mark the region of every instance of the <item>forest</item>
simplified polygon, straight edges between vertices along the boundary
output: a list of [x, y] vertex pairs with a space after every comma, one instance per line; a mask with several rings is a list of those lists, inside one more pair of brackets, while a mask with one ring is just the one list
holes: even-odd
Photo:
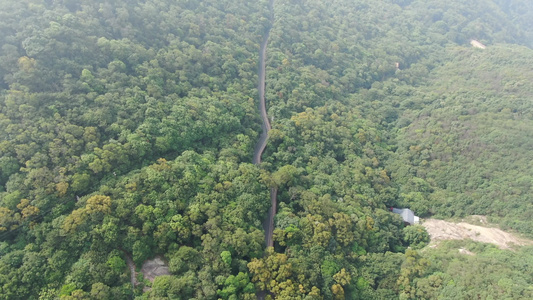
[[[467, 240], [447, 241], [428, 247], [429, 235], [422, 225], [405, 226], [400, 216], [390, 212], [389, 207], [408, 207], [422, 218], [456, 219], [481, 214], [503, 229], [533, 239], [533, 171], [529, 166], [533, 156], [533, 3], [527, 0], [440, 1], [436, 0], [233, 0], [92, 0], [4, 0], [0, 2], [0, 299], [262, 299], [533, 299], [533, 245], [504, 250], [492, 245]], [[272, 127], [260, 165], [252, 164], [253, 150], [262, 132], [257, 85], [261, 43], [267, 34], [265, 99]], [[151, 281], [142, 276], [141, 265], [153, 257], [162, 257], [170, 272]], [[264, 247], [271, 188], [278, 190], [273, 233], [274, 247]], [[485, 49], [471, 47], [472, 39], [485, 44]]]

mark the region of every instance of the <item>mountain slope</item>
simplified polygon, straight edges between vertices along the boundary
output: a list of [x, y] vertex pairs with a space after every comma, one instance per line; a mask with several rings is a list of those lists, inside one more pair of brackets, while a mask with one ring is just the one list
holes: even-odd
[[418, 208], [420, 215], [429, 213], [447, 217], [480, 214], [492, 216], [501, 223], [525, 233], [532, 234], [533, 229], [528, 221], [532, 211], [530, 193], [532, 174], [528, 164], [533, 159], [532, 146], [533, 112], [530, 99], [533, 94], [533, 86], [530, 80], [533, 76], [533, 72], [528, 67], [533, 61], [533, 49], [509, 45], [495, 45], [483, 50], [468, 48], [454, 48], [448, 50], [450, 60], [442, 66], [437, 68], [431, 73], [428, 85], [416, 91], [405, 103], [411, 109], [406, 109], [398, 124], [410, 124], [400, 129], [398, 137], [398, 168], [393, 177], [404, 183], [402, 204]]
[[[528, 222], [531, 212], [531, 116], [532, 6], [527, 0], [438, 1], [394, 0], [274, 1], [271, 13], [268, 1], [220, 0], [73, 1], [5, 0], [0, 5], [0, 299], [253, 299], [261, 291], [281, 299], [384, 299], [531, 298], [531, 247], [505, 252], [480, 243], [449, 242], [436, 249], [422, 249], [429, 239], [421, 226], [405, 227], [399, 216], [389, 212], [390, 206], [408, 206], [418, 214], [440, 217], [486, 214], [497, 223], [531, 235], [533, 230]], [[259, 45], [271, 26], [266, 57], [266, 102], [272, 126], [260, 166], [252, 165], [253, 148], [261, 132], [257, 100]], [[171, 275], [155, 278], [150, 292], [143, 292], [144, 281], [132, 288], [125, 259], [131, 257], [137, 265], [157, 254], [167, 261]], [[264, 249], [262, 223], [268, 211], [270, 188], [279, 190], [272, 249]], [[470, 39], [477, 39], [488, 46], [486, 50], [472, 49]], [[468, 258], [449, 250], [462, 248], [477, 254]]]

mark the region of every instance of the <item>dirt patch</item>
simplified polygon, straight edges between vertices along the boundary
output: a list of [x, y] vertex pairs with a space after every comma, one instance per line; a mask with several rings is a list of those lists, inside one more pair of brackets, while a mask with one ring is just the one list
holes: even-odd
[[[428, 219], [423, 221], [422, 225], [425, 227], [429, 234], [433, 243], [437, 243], [441, 240], [450, 240], [455, 239], [459, 240], [464, 239], [470, 239], [481, 242], [494, 244], [503, 249], [509, 249], [516, 245], [520, 246], [533, 244], [530, 240], [523, 239], [513, 234], [504, 231], [498, 228], [486, 227], [470, 224], [465, 222], [455, 223], [442, 220]], [[481, 216], [473, 216], [468, 219], [480, 224], [487, 225], [487, 221], [485, 217]]]
[[475, 255], [474, 253], [464, 248], [460, 248], [459, 250], [458, 248], [459, 253], [469, 255]]
[[161, 257], [157, 256], [156, 257], [150, 260], [145, 261], [142, 266], [141, 271], [143, 273], [144, 279], [148, 280], [153, 283], [154, 279], [159, 276], [166, 275], [170, 275], [169, 267], [168, 267], [166, 263]]
[[[156, 277], [166, 275], [171, 275], [167, 264], [162, 257], [157, 256], [152, 259], [145, 261], [142, 266], [141, 271], [144, 280], [147, 280], [153, 283]], [[151, 289], [150, 285], [148, 285], [143, 287], [143, 292], [149, 292]]]

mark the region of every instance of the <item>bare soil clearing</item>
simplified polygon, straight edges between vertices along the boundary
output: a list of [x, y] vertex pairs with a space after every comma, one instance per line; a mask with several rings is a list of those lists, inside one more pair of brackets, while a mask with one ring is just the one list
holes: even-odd
[[[533, 244], [533, 242], [519, 237], [511, 233], [506, 232], [498, 228], [480, 226], [470, 224], [465, 222], [455, 223], [442, 220], [432, 219], [425, 219], [422, 224], [426, 229], [431, 237], [432, 243], [437, 243], [442, 240], [451, 240], [455, 239], [459, 240], [464, 239], [470, 239], [481, 242], [495, 244], [501, 249], [509, 249], [516, 245], [518, 246], [529, 245]], [[472, 216], [470, 220], [483, 224], [487, 224], [486, 218], [482, 216]]]
[[[165, 261], [161, 257], [157, 256], [152, 259], [146, 260], [143, 264], [140, 272], [143, 274], [143, 278], [153, 283], [155, 278], [159, 276], [166, 275], [170, 275], [169, 267]], [[135, 288], [139, 283], [137, 279], [138, 272], [136, 272], [136, 267], [131, 256], [126, 251], [122, 250], [126, 257], [126, 261], [127, 265], [130, 270], [130, 275], [132, 287]], [[151, 287], [145, 286], [143, 290], [145, 292], [150, 291]]]
[[154, 259], [148, 260], [144, 262], [141, 271], [143, 274], [144, 278], [148, 280], [153, 283], [154, 279], [159, 276], [166, 275], [170, 275], [169, 268], [165, 262], [161, 257], [155, 257]]

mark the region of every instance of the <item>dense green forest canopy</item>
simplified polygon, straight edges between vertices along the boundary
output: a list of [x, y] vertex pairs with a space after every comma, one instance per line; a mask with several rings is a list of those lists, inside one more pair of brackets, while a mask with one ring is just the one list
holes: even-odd
[[[134, 2], [121, 0], [4, 0], [0, 2], [0, 299], [255, 299], [260, 291], [279, 299], [533, 299], [533, 249], [530, 245], [511, 251], [468, 241], [444, 242], [435, 248], [424, 247], [430, 239], [422, 226], [404, 226], [400, 217], [388, 211], [389, 206], [409, 207], [422, 217], [459, 217], [482, 213], [501, 226], [533, 237], [532, 217], [533, 97], [533, 2], [525, 0], [438, 1], [434, 0], [274, 0], [271, 6], [268, 0], [147, 0]], [[272, 126], [261, 166], [251, 164], [255, 144], [261, 132], [257, 95], [259, 44], [270, 30], [266, 64], [266, 99]], [[129, 257], [138, 267], [156, 255], [164, 258], [171, 274], [150, 282], [138, 276], [139, 285], [131, 287]], [[274, 248], [265, 249], [263, 222], [270, 206], [270, 187], [278, 188], [278, 211], [275, 218]], [[471, 39], [487, 45], [486, 50], [471, 47]], [[465, 249], [474, 255], [461, 254], [456, 249]]]

